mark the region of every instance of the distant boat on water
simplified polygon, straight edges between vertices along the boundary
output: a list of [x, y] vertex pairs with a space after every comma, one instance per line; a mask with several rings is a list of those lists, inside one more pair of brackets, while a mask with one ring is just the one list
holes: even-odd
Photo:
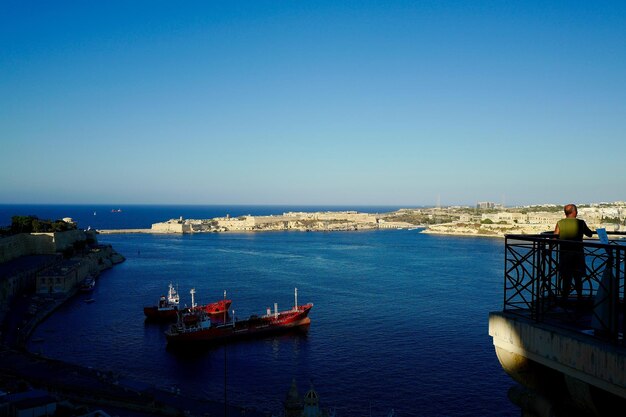
[[117, 213], [122, 212], [122, 209], [118, 209], [120, 208], [116, 209], [112, 209], [111, 212], [113, 213]]

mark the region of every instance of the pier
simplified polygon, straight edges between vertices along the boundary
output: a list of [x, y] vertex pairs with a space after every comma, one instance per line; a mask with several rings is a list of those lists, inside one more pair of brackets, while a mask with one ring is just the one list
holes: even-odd
[[[518, 384], [509, 390], [509, 398], [521, 408], [523, 417], [596, 416], [626, 415], [626, 361], [624, 285], [625, 277], [626, 242], [624, 233], [610, 233], [611, 240], [603, 243], [596, 239], [564, 243], [551, 234], [531, 235], [509, 235], [505, 238], [503, 310], [489, 314], [489, 334], [493, 339], [496, 354], [502, 367]], [[573, 291], [568, 296], [564, 295], [559, 263], [566, 251], [584, 251], [586, 271], [581, 295]]]

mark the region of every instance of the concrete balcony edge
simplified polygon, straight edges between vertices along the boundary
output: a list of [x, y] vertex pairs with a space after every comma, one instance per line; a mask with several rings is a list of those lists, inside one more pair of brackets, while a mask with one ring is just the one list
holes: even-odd
[[[626, 350], [614, 345], [595, 338], [591, 335], [535, 321], [505, 312], [491, 312], [489, 316], [489, 334], [493, 339], [494, 347], [510, 354], [517, 355], [557, 371], [620, 397], [626, 399]], [[499, 353], [498, 358], [506, 373], [515, 374], [521, 361], [504, 359]]]

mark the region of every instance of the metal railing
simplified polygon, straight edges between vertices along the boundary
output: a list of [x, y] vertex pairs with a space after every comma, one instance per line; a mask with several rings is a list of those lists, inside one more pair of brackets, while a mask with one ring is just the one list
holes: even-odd
[[[611, 239], [607, 245], [596, 239], [590, 239], [579, 242], [560, 240], [554, 234], [526, 235], [506, 235], [505, 240], [504, 310], [509, 313], [522, 315], [537, 321], [549, 321], [576, 327], [588, 334], [620, 344], [624, 344], [625, 325], [624, 318], [626, 311], [624, 296], [626, 241], [618, 238], [626, 237], [626, 233], [608, 232]], [[577, 260], [579, 268], [568, 266], [572, 259]], [[580, 286], [576, 281], [576, 275], [580, 276]]]

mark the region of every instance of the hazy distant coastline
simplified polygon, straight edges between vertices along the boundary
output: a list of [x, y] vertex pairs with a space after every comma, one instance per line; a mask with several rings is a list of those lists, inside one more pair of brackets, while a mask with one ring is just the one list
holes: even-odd
[[[291, 212], [258, 216], [249, 214], [235, 217], [226, 216], [207, 219], [185, 219], [181, 217], [151, 224], [151, 229], [102, 229], [99, 233], [166, 233], [177, 234], [198, 233], [284, 231], [343, 231], [366, 230], [421, 229], [421, 233], [464, 236], [502, 237], [508, 234], [536, 234], [553, 230], [557, 221], [563, 217], [562, 206], [547, 205], [507, 208], [487, 204], [487, 206], [468, 207], [463, 206], [428, 208], [405, 208], [386, 213], [365, 213], [354, 210], [303, 212]], [[626, 202], [615, 203], [602, 203], [579, 206], [579, 217], [585, 219], [592, 228], [602, 227], [612, 231], [626, 230]]]

